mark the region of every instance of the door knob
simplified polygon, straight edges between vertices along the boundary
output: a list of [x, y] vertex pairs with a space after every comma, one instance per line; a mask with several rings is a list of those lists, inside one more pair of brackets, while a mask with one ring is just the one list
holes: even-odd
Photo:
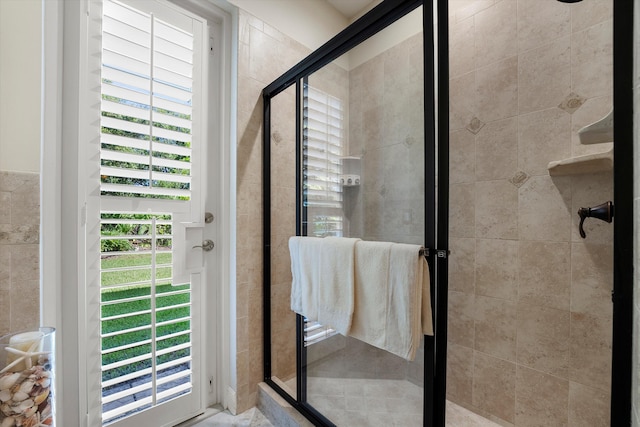
[[202, 248], [204, 252], [205, 251], [211, 251], [214, 247], [215, 245], [213, 241], [208, 239], [207, 239], [202, 242], [202, 245], [193, 246], [192, 249], [198, 248]]
[[595, 218], [611, 223], [613, 218], [614, 212], [613, 202], [609, 201], [595, 207], [581, 208], [577, 211], [580, 218], [579, 231], [581, 237], [586, 239], [586, 234], [584, 230], [583, 226], [585, 219], [590, 217]]

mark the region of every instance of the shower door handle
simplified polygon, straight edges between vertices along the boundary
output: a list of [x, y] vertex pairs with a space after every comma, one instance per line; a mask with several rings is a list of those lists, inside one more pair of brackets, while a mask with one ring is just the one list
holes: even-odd
[[580, 218], [579, 231], [581, 237], [586, 239], [586, 234], [583, 227], [584, 222], [586, 218], [595, 218], [611, 223], [613, 218], [614, 212], [613, 202], [609, 201], [595, 207], [581, 208], [577, 211]]

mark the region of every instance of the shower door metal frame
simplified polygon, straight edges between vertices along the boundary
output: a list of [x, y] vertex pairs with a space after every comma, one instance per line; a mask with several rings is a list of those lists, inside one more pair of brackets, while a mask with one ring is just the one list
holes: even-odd
[[[447, 0], [385, 0], [263, 89], [263, 287], [264, 381], [290, 404], [317, 426], [335, 425], [306, 401], [306, 349], [304, 345], [304, 317], [296, 314], [297, 397], [293, 397], [272, 380], [271, 363], [271, 176], [271, 98], [296, 84], [296, 235], [303, 235], [302, 219], [307, 215], [302, 203], [302, 152], [301, 119], [302, 85], [305, 78], [415, 9], [423, 5], [425, 168], [425, 246], [429, 248], [428, 261], [430, 268], [432, 310], [435, 336], [425, 336], [423, 426], [445, 426], [447, 311], [448, 277], [447, 269], [448, 233], [448, 35]], [[437, 10], [440, 34], [437, 39], [438, 79], [436, 83], [435, 55], [436, 45], [434, 10]], [[436, 109], [438, 133], [436, 137]], [[436, 103], [436, 87], [439, 96]]]
[[633, 347], [634, 321], [634, 181], [634, 76], [634, 0], [614, 0], [613, 21], [613, 102], [615, 114], [614, 127], [614, 169], [613, 173], [615, 214], [614, 224], [613, 275], [613, 293], [612, 364], [610, 422], [610, 426], [629, 426], [632, 422]]

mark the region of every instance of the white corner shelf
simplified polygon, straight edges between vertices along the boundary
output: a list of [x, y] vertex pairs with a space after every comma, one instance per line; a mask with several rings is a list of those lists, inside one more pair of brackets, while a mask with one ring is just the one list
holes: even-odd
[[609, 171], [613, 170], [613, 146], [611, 149], [605, 152], [585, 155], [565, 159], [557, 161], [553, 161], [548, 164], [549, 175], [553, 176], [572, 175], [593, 173]]
[[341, 168], [340, 180], [340, 184], [344, 187], [356, 187], [360, 186], [361, 180], [361, 156], [345, 156], [340, 158]]
[[580, 129], [578, 133], [580, 139], [580, 143], [585, 145], [590, 144], [595, 144], [613, 141], [613, 129], [614, 117], [613, 108], [604, 118], [603, 118], [595, 122]]

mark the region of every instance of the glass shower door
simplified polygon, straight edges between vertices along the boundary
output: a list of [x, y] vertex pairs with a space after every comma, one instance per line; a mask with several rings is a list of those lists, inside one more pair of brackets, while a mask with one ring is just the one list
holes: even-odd
[[[303, 228], [308, 236], [337, 235], [371, 241], [386, 241], [424, 245], [425, 174], [422, 7], [413, 12], [308, 77], [304, 84], [303, 137], [304, 156], [303, 171], [303, 219]], [[310, 325], [314, 330], [305, 333], [307, 402], [339, 426], [385, 426], [390, 425], [423, 426], [423, 402], [424, 344], [411, 362], [351, 337], [337, 334], [319, 325]]]
[[[265, 120], [264, 134], [265, 290], [265, 381], [292, 405], [318, 426], [385, 425], [423, 426], [445, 417], [434, 394], [435, 382], [444, 380], [444, 368], [436, 381], [434, 337], [424, 338], [414, 359], [409, 361], [346, 335], [337, 334], [331, 326], [308, 320], [290, 310], [291, 270], [287, 239], [293, 236], [354, 237], [364, 240], [414, 244], [435, 248], [435, 120], [433, 28], [423, 31], [423, 22], [433, 22], [433, 3], [423, 10], [422, 1], [387, 0], [263, 90]], [[446, 263], [446, 255], [438, 258], [434, 249], [428, 258], [430, 265]], [[435, 276], [432, 269], [431, 280], [435, 288]]]

